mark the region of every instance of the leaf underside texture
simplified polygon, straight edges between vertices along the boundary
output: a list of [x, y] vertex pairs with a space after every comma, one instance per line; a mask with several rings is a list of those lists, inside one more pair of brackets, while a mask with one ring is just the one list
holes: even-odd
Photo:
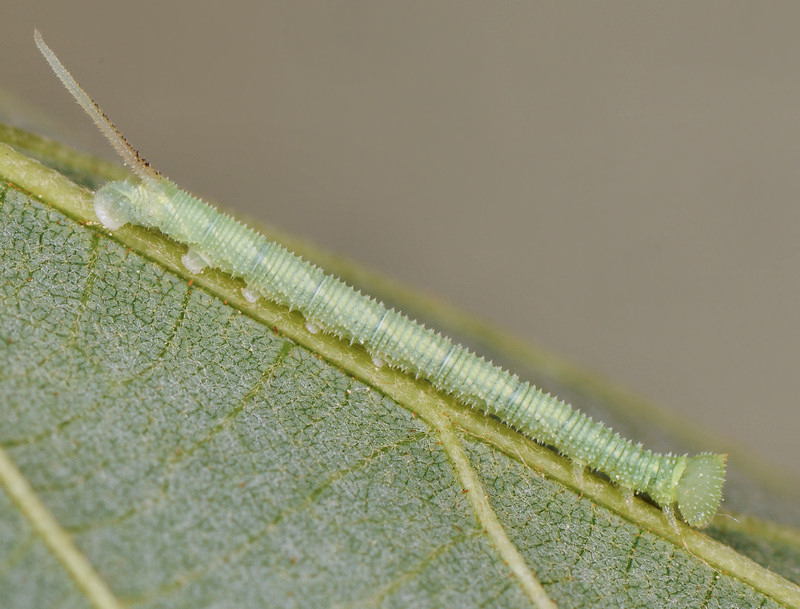
[[[41, 200], [4, 177], [0, 197], [0, 448], [8, 466], [0, 488], [0, 607], [138, 607], [537, 607], [525, 577], [541, 584], [548, 598], [560, 607], [783, 607], [764, 586], [712, 567], [713, 555], [703, 556], [602, 503], [539, 470], [530, 442], [508, 430], [502, 451], [491, 429], [483, 435], [444, 400], [431, 407], [424, 388], [395, 396], [376, 381], [354, 373], [366, 355], [341, 345], [300, 344], [292, 329], [303, 324], [285, 310], [268, 320], [189, 280], [159, 261], [159, 245], [140, 252], [79, 220], [44, 195]], [[788, 556], [780, 573], [791, 579], [798, 546], [789, 541], [779, 546]], [[16, 472], [27, 490], [16, 492], [11, 481]], [[91, 593], [93, 583], [111, 597]]]

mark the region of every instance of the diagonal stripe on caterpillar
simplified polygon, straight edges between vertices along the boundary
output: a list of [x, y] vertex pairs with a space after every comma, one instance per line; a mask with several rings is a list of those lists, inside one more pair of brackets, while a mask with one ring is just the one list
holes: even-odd
[[626, 490], [646, 494], [662, 508], [670, 521], [675, 523], [674, 507], [686, 523], [704, 528], [718, 510], [725, 476], [725, 455], [705, 453], [690, 457], [655, 453], [629, 441], [579, 411], [406, 316], [361, 293], [251, 229], [186, 192], [151, 168], [126, 140], [68, 72], [36, 31], [35, 42], [61, 81], [141, 180], [137, 182], [111, 181], [95, 193], [95, 212], [105, 227], [114, 230], [127, 223], [154, 228], [190, 247], [182, 262], [194, 274], [206, 267], [218, 268], [246, 282], [245, 297], [252, 301], [263, 297], [301, 312], [311, 327], [363, 345], [375, 360], [425, 379], [440, 390], [499, 419], [537, 441], [552, 446], [582, 467], [586, 466], [603, 473]]

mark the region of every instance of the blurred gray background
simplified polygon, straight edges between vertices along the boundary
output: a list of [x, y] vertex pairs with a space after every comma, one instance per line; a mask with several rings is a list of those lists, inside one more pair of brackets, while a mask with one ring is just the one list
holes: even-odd
[[12, 2], [4, 1], [0, 87], [61, 121], [75, 144], [109, 157], [113, 154], [54, 77], [31, 41], [34, 26], [134, 144], [158, 169], [192, 191], [300, 235], [452, 303], [593, 370], [799, 473], [800, 303], [800, 3], [547, 3], [385, 2]]

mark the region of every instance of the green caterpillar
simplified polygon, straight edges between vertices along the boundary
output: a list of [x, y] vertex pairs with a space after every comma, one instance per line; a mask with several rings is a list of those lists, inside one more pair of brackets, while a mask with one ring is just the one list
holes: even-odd
[[62, 82], [141, 180], [109, 182], [95, 193], [95, 212], [105, 227], [114, 230], [127, 223], [155, 228], [190, 248], [183, 261], [189, 272], [198, 273], [205, 267], [218, 268], [246, 282], [245, 296], [251, 300], [263, 297], [301, 312], [312, 327], [362, 345], [377, 361], [425, 379], [438, 389], [499, 419], [540, 443], [552, 446], [580, 467], [590, 467], [629, 491], [649, 495], [674, 525], [676, 506], [681, 518], [692, 526], [705, 527], [719, 509], [725, 473], [725, 455], [706, 453], [690, 457], [654, 453], [624, 438], [560, 400], [487, 361], [454, 342], [356, 290], [190, 194], [156, 172], [135, 151], [69, 73], [36, 31], [35, 42]]

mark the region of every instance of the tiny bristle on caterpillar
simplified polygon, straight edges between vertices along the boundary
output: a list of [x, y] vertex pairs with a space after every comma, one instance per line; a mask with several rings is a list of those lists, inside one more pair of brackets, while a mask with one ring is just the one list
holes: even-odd
[[35, 42], [57, 75], [141, 181], [110, 181], [94, 194], [94, 210], [104, 226], [112, 231], [127, 223], [156, 228], [189, 248], [182, 262], [191, 274], [211, 266], [245, 281], [244, 297], [251, 302], [263, 297], [303, 313], [310, 332], [322, 331], [364, 346], [377, 366], [385, 364], [429, 381], [433, 386], [497, 418], [537, 441], [554, 447], [581, 468], [588, 466], [629, 491], [648, 495], [674, 523], [674, 507], [686, 523], [703, 528], [710, 522], [720, 504], [725, 472], [725, 455], [706, 453], [693, 456], [654, 453], [624, 438], [559, 399], [474, 354], [467, 349], [360, 292], [181, 189], [157, 172], [134, 150], [86, 93], [35, 31]]

